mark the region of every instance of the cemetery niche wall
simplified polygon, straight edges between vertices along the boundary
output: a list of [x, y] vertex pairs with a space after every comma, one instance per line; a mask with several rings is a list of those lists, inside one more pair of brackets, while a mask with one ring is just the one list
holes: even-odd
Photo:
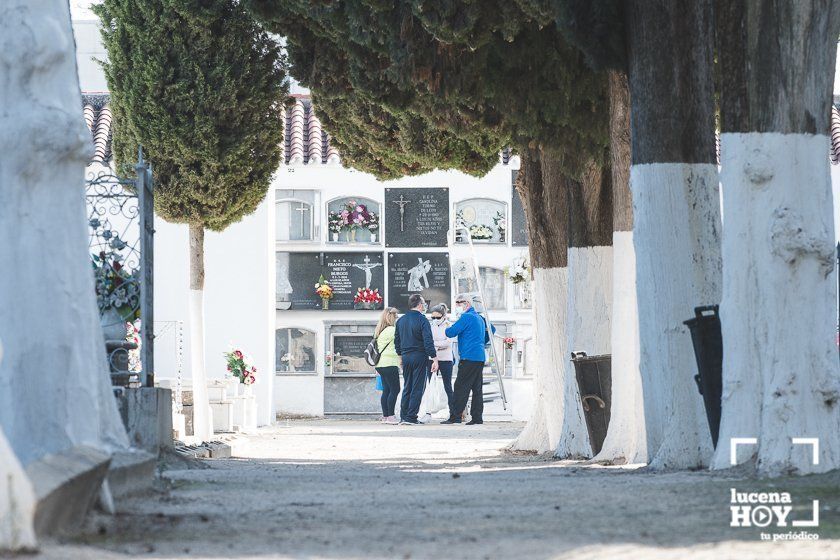
[[383, 254], [379, 252], [276, 252], [276, 309], [281, 310], [316, 310], [322, 307], [322, 298], [315, 293], [314, 286], [322, 275], [333, 286], [334, 294], [329, 303], [329, 310], [383, 309], [383, 302], [362, 304], [355, 301], [358, 290], [368, 288], [383, 295], [385, 286]]
[[397, 308], [402, 314], [408, 311], [408, 299], [411, 294], [420, 293], [431, 307], [441, 302], [451, 307], [451, 277], [449, 257], [449, 253], [412, 252], [410, 253], [389, 253], [388, 260], [388, 306]]
[[511, 242], [513, 246], [527, 246], [528, 242], [527, 223], [522, 202], [518, 192], [515, 187], [518, 171], [514, 169], [511, 173], [512, 177], [511, 184]]
[[386, 188], [385, 193], [385, 219], [386, 247], [448, 247], [449, 234], [449, 188]]
[[[455, 225], [464, 224], [467, 228], [474, 243], [506, 244], [508, 235], [507, 218], [507, 203], [499, 200], [484, 198], [474, 198], [458, 202], [455, 206]], [[455, 226], [455, 243], [467, 243], [466, 232]]]
[[327, 203], [327, 222], [329, 233], [328, 243], [371, 244], [381, 243], [380, 226], [380, 204], [372, 199], [360, 197], [342, 197], [331, 200]]
[[[504, 270], [491, 267], [479, 266], [479, 275], [485, 307], [490, 310], [503, 311], [507, 309], [507, 275]], [[456, 287], [458, 293], [477, 293], [478, 291], [470, 263], [464, 259], [456, 263], [456, 270], [463, 271], [456, 274]]]
[[277, 189], [275, 195], [276, 217], [276, 241], [317, 241], [320, 236], [320, 224], [318, 213], [320, 193], [314, 190], [303, 190]]

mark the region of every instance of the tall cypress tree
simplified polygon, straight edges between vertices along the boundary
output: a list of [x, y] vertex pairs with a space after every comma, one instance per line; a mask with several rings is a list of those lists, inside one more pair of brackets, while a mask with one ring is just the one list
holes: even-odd
[[93, 8], [102, 21], [102, 36], [109, 58], [104, 64], [115, 121], [113, 143], [117, 164], [132, 162], [140, 144], [154, 165], [156, 185], [155, 211], [168, 221], [190, 224], [191, 350], [196, 409], [195, 435], [206, 437], [210, 431], [207, 414], [203, 345], [204, 230], [221, 231], [254, 211], [264, 198], [281, 157], [282, 113], [287, 92], [286, 64], [278, 43], [252, 19], [238, 0], [107, 0]]

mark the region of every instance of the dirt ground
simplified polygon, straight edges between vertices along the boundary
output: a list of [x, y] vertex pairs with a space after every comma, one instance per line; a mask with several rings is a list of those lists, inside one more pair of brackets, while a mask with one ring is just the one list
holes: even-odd
[[[88, 534], [72, 543], [48, 544], [36, 558], [54, 560], [115, 559], [128, 557], [266, 559], [270, 558], [493, 559], [745, 559], [840, 559], [840, 474], [760, 482], [706, 472], [650, 473], [642, 469], [596, 467], [504, 451], [523, 425], [496, 422], [481, 426], [385, 426], [367, 419], [290, 421], [237, 439], [234, 459], [205, 461], [209, 469], [163, 470], [164, 487], [156, 493], [121, 501], [117, 516], [96, 515], [90, 520]], [[730, 489], [734, 487], [741, 491], [790, 491], [795, 508], [790, 518], [809, 518], [811, 499], [820, 499], [820, 526], [806, 531], [820, 535], [817, 541], [763, 542], [759, 532], [786, 534], [792, 529], [729, 528]]]

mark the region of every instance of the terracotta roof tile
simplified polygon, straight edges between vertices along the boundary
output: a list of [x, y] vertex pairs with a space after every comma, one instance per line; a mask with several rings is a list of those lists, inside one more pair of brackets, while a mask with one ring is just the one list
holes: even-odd
[[94, 146], [94, 153], [91, 163], [97, 163], [108, 164], [112, 159], [111, 143], [112, 133], [111, 129], [112, 119], [111, 109], [108, 103], [110, 98], [108, 94], [96, 93], [83, 94], [83, 116], [86, 124], [91, 134]]

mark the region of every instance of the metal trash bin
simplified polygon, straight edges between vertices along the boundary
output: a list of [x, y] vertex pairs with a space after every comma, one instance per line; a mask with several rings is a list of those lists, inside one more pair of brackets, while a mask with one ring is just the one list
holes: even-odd
[[722, 378], [722, 362], [723, 350], [720, 318], [718, 305], [695, 307], [695, 317], [683, 322], [690, 330], [698, 370], [698, 374], [694, 376], [699, 391], [703, 398], [708, 422], [713, 444], [716, 448], [718, 442], [721, 414]]
[[575, 372], [580, 394], [591, 447], [594, 455], [599, 453], [606, 437], [610, 419], [611, 405], [611, 354], [590, 356], [583, 352], [572, 352], [571, 359], [575, 368]]

